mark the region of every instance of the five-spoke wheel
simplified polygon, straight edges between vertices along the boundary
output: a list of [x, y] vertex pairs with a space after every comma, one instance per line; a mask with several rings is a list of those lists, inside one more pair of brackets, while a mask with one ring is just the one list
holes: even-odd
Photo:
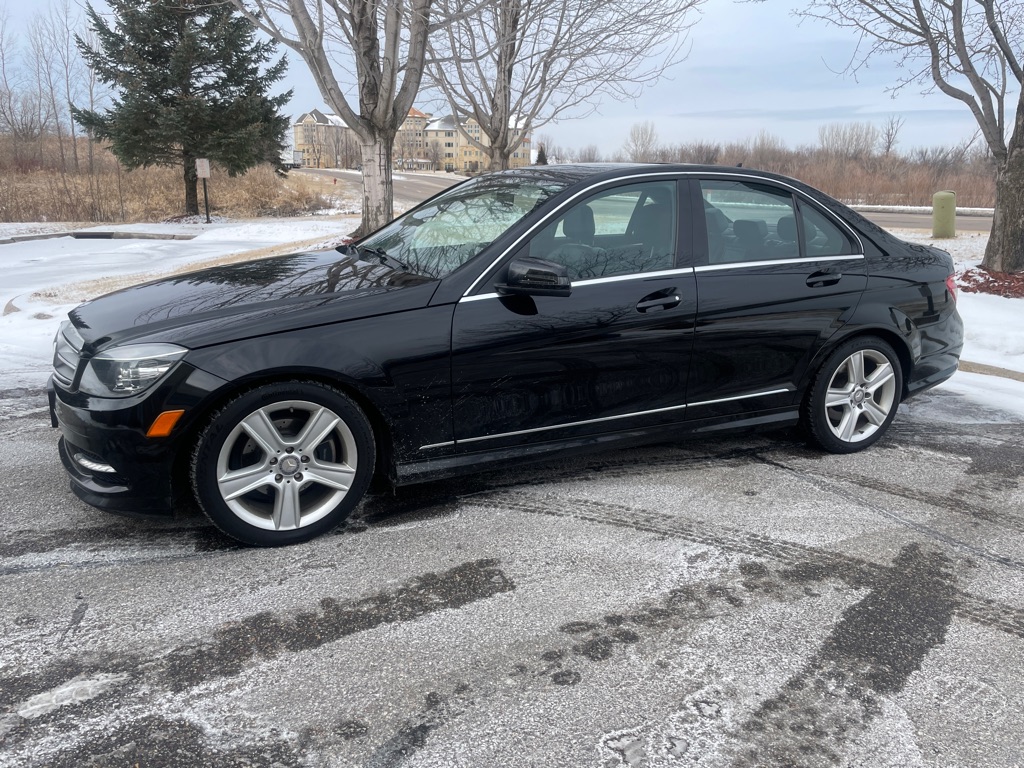
[[837, 453], [849, 453], [868, 447], [882, 436], [894, 419], [902, 390], [902, 375], [898, 358], [889, 344], [875, 337], [858, 337], [838, 347], [820, 369], [805, 404], [804, 419], [814, 443], [826, 450]]
[[267, 385], [241, 395], [216, 414], [199, 440], [193, 456], [192, 472], [196, 493], [203, 510], [220, 529], [246, 543], [264, 545], [286, 544], [307, 540], [339, 524], [357, 504], [369, 482], [375, 460], [373, 435], [365, 416], [350, 399], [333, 388], [313, 383]]

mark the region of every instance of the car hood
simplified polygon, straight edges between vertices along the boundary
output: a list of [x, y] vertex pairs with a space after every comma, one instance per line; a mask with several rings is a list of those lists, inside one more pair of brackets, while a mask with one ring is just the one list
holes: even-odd
[[358, 258], [353, 251], [330, 250], [255, 260], [165, 278], [112, 293], [83, 304], [68, 314], [91, 352], [128, 341], [162, 341], [197, 347], [263, 334], [426, 306], [437, 285], [437, 280]]

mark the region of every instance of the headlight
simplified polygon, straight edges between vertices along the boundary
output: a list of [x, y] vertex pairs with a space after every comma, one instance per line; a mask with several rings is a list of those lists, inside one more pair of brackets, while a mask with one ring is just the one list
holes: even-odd
[[145, 391], [163, 376], [187, 353], [187, 349], [171, 344], [154, 343], [116, 347], [99, 354], [89, 360], [81, 378], [79, 389], [88, 394], [106, 397], [124, 397]]

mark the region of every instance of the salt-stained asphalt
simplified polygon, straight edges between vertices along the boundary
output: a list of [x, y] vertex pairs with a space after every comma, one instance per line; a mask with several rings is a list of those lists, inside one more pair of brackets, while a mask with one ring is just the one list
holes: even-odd
[[1024, 434], [1018, 417], [980, 408], [941, 388], [904, 405], [888, 437], [868, 452], [840, 458], [812, 452], [792, 433], [707, 439], [611, 453], [416, 487], [370, 499], [337, 534], [278, 551], [237, 548], [193, 513], [157, 522], [109, 516], [77, 501], [68, 490], [39, 392], [0, 392], [0, 533], [0, 766], [600, 766], [1020, 766], [1024, 731]]

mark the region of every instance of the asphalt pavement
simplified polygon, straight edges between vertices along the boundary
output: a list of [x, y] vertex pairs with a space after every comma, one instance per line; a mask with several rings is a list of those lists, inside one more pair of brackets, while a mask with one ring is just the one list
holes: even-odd
[[0, 444], [6, 472], [0, 492], [0, 627], [0, 766], [502, 766], [1019, 766], [1024, 738], [1024, 437], [1018, 419], [938, 389], [904, 405], [888, 437], [863, 454], [830, 457], [810, 450], [791, 432], [709, 439], [608, 453], [405, 489], [368, 499], [339, 532], [300, 546], [265, 551], [234, 546], [189, 509], [161, 522], [111, 516], [79, 503], [68, 491], [40, 391], [0, 392]]

